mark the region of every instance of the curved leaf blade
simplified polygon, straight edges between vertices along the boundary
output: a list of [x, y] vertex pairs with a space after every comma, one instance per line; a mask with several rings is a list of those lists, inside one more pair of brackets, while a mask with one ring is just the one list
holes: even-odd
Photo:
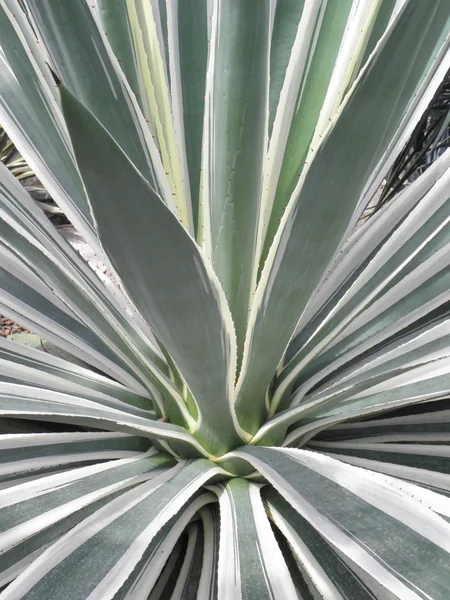
[[[261, 423], [266, 413], [265, 394], [272, 375], [276, 370], [299, 320], [314, 291], [343, 238], [366, 182], [395, 132], [415, 90], [420, 83], [435, 51], [436, 41], [442, 33], [450, 31], [450, 5], [436, 0], [431, 11], [427, 4], [407, 3], [393, 27], [380, 44], [355, 84], [351, 95], [344, 104], [336, 121], [329, 131], [299, 188], [299, 192], [291, 201], [275, 238], [257, 290], [251, 314], [241, 374], [238, 382], [236, 408], [244, 428], [255, 432], [257, 419]], [[366, 108], [369, 100], [381, 107], [376, 120]], [[416, 38], [420, 33], [420, 47]], [[364, 130], [364, 141], [360, 138]]]
[[[61, 91], [62, 104], [81, 174], [84, 181], [97, 225], [101, 242], [130, 296], [173, 358], [193, 395], [199, 411], [197, 436], [210, 448], [221, 454], [241, 440], [235, 428], [232, 400], [236, 355], [233, 327], [224, 295], [213, 272], [196, 244], [155, 192], [137, 171], [107, 132], [89, 111], [62, 86]], [[220, 428], [221, 436], [219, 441], [215, 433]]]

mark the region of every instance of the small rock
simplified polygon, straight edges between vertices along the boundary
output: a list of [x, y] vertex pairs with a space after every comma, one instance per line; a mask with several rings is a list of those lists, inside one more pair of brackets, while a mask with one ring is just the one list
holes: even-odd
[[5, 328], [2, 333], [3, 333], [3, 336], [6, 337], [9, 335], [10, 335], [10, 329]]
[[9, 326], [13, 325], [13, 321], [8, 319], [4, 321], [4, 324], [8, 326]]

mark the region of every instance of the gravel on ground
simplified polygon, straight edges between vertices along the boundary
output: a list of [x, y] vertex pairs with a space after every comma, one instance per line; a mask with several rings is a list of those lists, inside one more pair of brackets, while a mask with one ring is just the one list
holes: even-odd
[[11, 334], [22, 333], [29, 333], [29, 331], [16, 323], [12, 320], [6, 317], [0, 315], [0, 337], [6, 337]]

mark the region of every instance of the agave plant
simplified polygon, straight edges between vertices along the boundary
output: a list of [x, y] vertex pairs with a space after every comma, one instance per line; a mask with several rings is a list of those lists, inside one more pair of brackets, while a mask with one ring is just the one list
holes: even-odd
[[0, 414], [3, 420], [0, 442], [0, 599], [266, 599], [447, 599], [450, 587], [450, 408], [450, 307], [450, 156], [448, 152], [363, 225], [355, 227], [440, 86], [450, 66], [450, 3], [446, 0], [116, 0], [0, 0], [0, 122], [57, 203], [121, 284], [107, 287], [53, 227], [6, 168], [0, 169], [1, 263], [0, 310], [89, 367], [0, 339]]

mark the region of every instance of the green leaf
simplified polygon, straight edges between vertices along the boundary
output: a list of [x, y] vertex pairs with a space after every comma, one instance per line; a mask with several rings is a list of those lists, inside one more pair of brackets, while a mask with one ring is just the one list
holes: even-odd
[[[0, 206], [4, 222], [2, 229], [2, 242], [15, 253], [15, 265], [18, 266], [17, 259], [22, 261], [19, 278], [23, 276], [23, 267], [27, 266], [26, 282], [31, 278], [38, 291], [57, 306], [67, 312], [67, 304], [71, 307], [81, 321], [88, 324], [104, 340], [108, 330], [110, 340], [115, 339], [125, 352], [133, 362], [141, 363], [139, 369], [149, 370], [158, 377], [167, 375], [167, 368], [152, 332], [133, 306], [116, 284], [104, 285], [74, 249], [58, 232], [32, 201], [23, 188], [4, 166], [0, 165]], [[107, 261], [102, 249], [99, 256]], [[59, 300], [60, 296], [66, 304]]]
[[184, 560], [179, 573], [174, 590], [170, 600], [197, 600], [198, 584], [200, 579], [203, 560], [204, 547], [203, 546], [203, 529], [198, 525], [192, 522], [187, 529], [188, 542], [186, 548]]
[[[159, 598], [169, 597], [175, 591], [176, 577], [179, 573], [184, 563], [184, 554], [187, 549], [187, 537], [186, 530], [192, 520], [196, 517], [198, 512], [203, 510], [217, 499], [212, 493], [203, 493], [199, 491], [180, 513], [168, 521], [157, 535], [147, 551], [140, 575], [123, 588], [127, 591], [125, 596], [126, 600], [131, 600], [136, 597], [145, 597], [151, 588], [152, 592], [149, 600], [154, 597]], [[158, 594], [154, 595], [158, 590], [157, 582], [166, 577], [165, 568], [173, 553], [177, 551], [177, 546], [181, 550], [177, 560], [168, 567], [173, 567], [169, 572], [169, 580], [166, 586], [163, 585], [163, 591]]]
[[[5, 489], [2, 493], [2, 552], [8, 550], [27, 537], [36, 533], [83, 505], [99, 498], [102, 493], [108, 494], [113, 491], [109, 486], [117, 484], [123, 489], [133, 484], [130, 478], [136, 477], [136, 483], [146, 480], [145, 473], [170, 465], [171, 461], [162, 457], [151, 457], [152, 451], [149, 458], [142, 453], [136, 458], [126, 459], [93, 465], [67, 471]], [[64, 448], [60, 449], [64, 460]], [[95, 452], [91, 459], [95, 460]], [[80, 506], [74, 502], [79, 500]], [[85, 453], [89, 453], [88, 447]]]
[[[74, 224], [90, 243], [95, 247], [96, 237], [85, 193], [68, 144], [67, 134], [64, 129], [62, 116], [50, 90], [53, 85], [48, 67], [44, 63], [39, 66], [34, 59], [40, 55], [40, 48], [31, 34], [32, 48], [22, 44], [16, 20], [2, 5], [0, 11], [0, 34], [3, 42], [0, 65], [0, 119], [3, 126], [8, 130], [8, 134], [56, 202], [61, 206]], [[41, 71], [40, 66], [46, 70]]]
[[[332, 427], [318, 435], [316, 440], [309, 442], [311, 448], [331, 455], [351, 464], [416, 483], [431, 490], [441, 492], [446, 495], [450, 492], [448, 443], [450, 428], [450, 411], [446, 410], [446, 400], [442, 402], [434, 401], [424, 405], [420, 414], [407, 414], [396, 416], [390, 416], [377, 420], [342, 424]], [[435, 510], [445, 515], [445, 506]]]
[[176, 584], [174, 573], [178, 574], [183, 562], [183, 552], [185, 551], [186, 543], [186, 535], [181, 535], [170, 554], [153, 588], [151, 593], [148, 597], [148, 600], [160, 600], [165, 597], [170, 597]]
[[[353, 320], [375, 301], [381, 300], [384, 292], [392, 287], [392, 283], [403, 277], [436, 251], [446, 240], [445, 224], [449, 208], [445, 191], [448, 185], [447, 167], [450, 159], [450, 152], [440, 158], [426, 174], [409, 187], [375, 219], [368, 222], [362, 228], [361, 235], [358, 231], [352, 237], [357, 238], [343, 253], [342, 258], [312, 302], [309, 314], [304, 314], [296, 335], [289, 345], [290, 360], [282, 370], [274, 394], [271, 413], [275, 411], [284, 393], [286, 409], [293, 383], [302, 384], [302, 394], [326, 375], [340, 366], [342, 354], [337, 348], [328, 350], [335, 340], [346, 336], [346, 328], [352, 324]], [[346, 353], [346, 361], [351, 357]]]
[[[411, 267], [417, 267], [408, 274], [409, 265], [404, 269], [403, 278], [398, 277], [395, 285], [359, 314], [352, 314], [344, 331], [323, 353], [301, 373], [298, 381], [301, 383], [314, 375], [324, 367], [333, 370], [364, 352], [368, 354], [373, 349], [377, 349], [382, 341], [388, 340], [392, 343], [395, 338], [399, 342], [413, 330], [416, 323], [423, 327], [428, 319], [432, 325], [436, 317], [436, 310], [446, 311], [446, 303], [449, 299], [448, 261], [447, 260], [449, 244], [437, 249], [436, 253], [427, 258], [430, 248], [445, 243], [448, 233], [444, 230], [410, 260]], [[378, 276], [373, 275], [374, 283]], [[349, 307], [353, 304], [349, 298]]]
[[[448, 319], [444, 317], [437, 323], [432, 320], [428, 325], [423, 326], [407, 335], [394, 336], [389, 343], [383, 345], [383, 351], [374, 352], [366, 355], [364, 364], [358, 364], [364, 361], [351, 361], [350, 365], [343, 369], [339, 369], [338, 375], [334, 377], [321, 387], [321, 392], [336, 394], [352, 387], [360, 386], [367, 382], [382, 378], [388, 379], [401, 369], [405, 371], [417, 366], [428, 364], [433, 367], [432, 362], [449, 356], [449, 347], [450, 337], [448, 333]], [[302, 390], [298, 390], [296, 395], [303, 395]], [[299, 399], [296, 405], [303, 400]]]
[[[185, 149], [179, 149], [186, 155], [187, 165], [187, 173], [189, 180], [195, 236], [198, 232], [201, 162], [204, 108], [205, 102], [205, 76], [207, 68], [208, 44], [208, 23], [207, 0], [178, 0], [169, 5], [176, 5], [174, 12], [175, 21], [172, 25], [173, 30], [168, 33], [173, 36], [174, 54], [170, 61], [171, 65], [172, 96], [179, 104], [181, 99], [181, 124], [184, 128], [183, 136]], [[178, 88], [174, 89], [174, 77], [176, 78]]]
[[202, 570], [198, 588], [198, 597], [210, 598], [212, 600], [217, 600], [218, 594], [218, 566], [220, 538], [220, 520], [219, 511], [216, 504], [210, 504], [200, 511], [200, 515], [202, 520], [204, 545]]
[[17, 265], [13, 272], [0, 267], [0, 306], [3, 313], [9, 315], [28, 329], [78, 358], [87, 362], [92, 366], [127, 385], [131, 389], [145, 394], [144, 388], [130, 373], [123, 363], [98, 339], [96, 335], [66, 311], [60, 308], [25, 282], [21, 272], [17, 272]]
[[220, 494], [221, 530], [221, 542], [219, 554], [218, 577], [218, 598], [230, 600], [252, 599], [297, 600], [297, 595], [287, 567], [276, 541], [267, 518], [260, 493], [260, 486], [250, 483], [243, 479], [235, 478], [225, 484]]
[[126, 2], [112, 2], [109, 0], [97, 0], [98, 9], [100, 21], [104, 31], [108, 33], [108, 41], [132, 90], [137, 94], [137, 102], [144, 113], [143, 98], [140, 92], [138, 67], [136, 53], [133, 42], [131, 27]]
[[[116, 390], [111, 386], [112, 394], [101, 392], [91, 389], [86, 385], [80, 385], [74, 382], [74, 377], [69, 383], [58, 374], [49, 373], [47, 369], [38, 370], [18, 361], [10, 360], [5, 360], [2, 355], [0, 359], [0, 365], [6, 374], [3, 381], [16, 382], [22, 384], [28, 384], [34, 386], [41, 386], [46, 389], [75, 394], [79, 395], [85, 398], [93, 400], [106, 407], [116, 408], [134, 415], [152, 419], [156, 418], [155, 413], [152, 409], [152, 401], [148, 398], [139, 397], [135, 398], [133, 394], [129, 392], [124, 388]], [[114, 390], [118, 392], [119, 397], [127, 398], [126, 402], [115, 398]], [[31, 334], [21, 334], [37, 338], [38, 343], [42, 345], [42, 339]], [[40, 363], [36, 361], [35, 365], [45, 365], [45, 360]], [[43, 352], [48, 352], [48, 350], [43, 350]]]
[[367, 42], [361, 62], [363, 66], [367, 61], [374, 50], [378, 42], [386, 30], [391, 20], [395, 15], [395, 6], [399, 4], [396, 0], [382, 0], [371, 30], [369, 38]]
[[[211, 268], [192, 239], [99, 123], [66, 89], [62, 87], [61, 94], [63, 107], [78, 163], [98, 227], [100, 240], [129, 294], [173, 358], [193, 395], [199, 411], [196, 434], [213, 453], [227, 451], [240, 440], [235, 427], [232, 400], [235, 366], [235, 344], [233, 327], [224, 295]], [[121, 200], [126, 195], [129, 199], [126, 206]], [[111, 201], [115, 206], [115, 211], [110, 210]], [[220, 428], [220, 441], [215, 433]]]
[[163, 446], [171, 453], [177, 455], [177, 451], [185, 456], [198, 457], [208, 455], [200, 444], [189, 433], [185, 428], [179, 426], [152, 420], [153, 415], [149, 414], [145, 417], [133, 415], [126, 407], [122, 410], [110, 406], [106, 407], [96, 401], [73, 395], [41, 388], [0, 381], [0, 417], [24, 419], [71, 424], [83, 427], [128, 433], [166, 442], [170, 442], [173, 446]]
[[[142, 438], [121, 433], [89, 432], [77, 433], [66, 432], [62, 433], [48, 433], [6, 434], [0, 436], [0, 476], [2, 483], [7, 481], [16, 483], [32, 475], [43, 475], [65, 469], [68, 466], [72, 468], [106, 460], [123, 459], [141, 455], [149, 448], [149, 441]], [[170, 458], [165, 461], [170, 464]]]
[[[178, 114], [175, 92], [172, 88], [172, 104], [170, 100], [165, 66], [161, 53], [162, 49], [160, 43], [155, 15], [151, 4], [144, 0], [126, 0], [128, 13], [136, 55], [136, 59], [140, 85], [139, 92], [143, 99], [144, 115], [151, 124], [166, 177], [169, 183], [176, 213], [183, 224], [193, 234], [192, 214], [189, 191], [187, 183], [188, 177], [186, 170], [187, 166], [184, 157], [182, 141], [177, 134]], [[172, 87], [176, 79], [176, 61], [171, 61], [171, 79]], [[169, 50], [171, 45], [169, 39]]]
[[14, 341], [15, 336], [31, 336], [36, 342], [36, 337], [42, 344], [42, 338], [33, 334], [14, 334], [6, 340], [0, 339], [0, 360], [9, 362], [9, 367], [18, 371], [22, 383], [29, 383], [37, 377], [44, 379], [48, 377], [46, 384], [52, 386], [56, 391], [83, 390], [81, 394], [93, 397], [108, 396], [141, 409], [148, 410], [152, 404], [148, 394], [141, 395], [131, 391], [119, 383], [92, 370], [54, 354], [50, 354], [40, 347], [30, 346], [26, 341], [19, 344]]
[[364, 581], [364, 577], [356, 565], [350, 565], [343, 560], [338, 549], [331, 547], [323, 537], [316, 531], [312, 525], [291, 506], [272, 488], [268, 488], [264, 496], [268, 510], [269, 516], [287, 540], [296, 560], [296, 565], [308, 598], [322, 597], [332, 600], [373, 600], [377, 591], [380, 597], [386, 594], [386, 589], [372, 580], [369, 587]]
[[[383, 442], [361, 440], [344, 442], [310, 442], [310, 448], [322, 452], [354, 465], [414, 481], [448, 493], [448, 476], [450, 472], [450, 457], [447, 445], [438, 445], [438, 441], [445, 442], [449, 436], [435, 436], [434, 444], [427, 444], [425, 436], [408, 436], [418, 443], [395, 443], [396, 437], [406, 439], [409, 434], [392, 435]], [[439, 413], [442, 419], [447, 419], [447, 415]], [[444, 420], [442, 424], [446, 426], [448, 421]], [[399, 425], [400, 431], [402, 426], [401, 421]], [[352, 433], [357, 434], [357, 429]]]
[[[168, 38], [167, 9], [167, 0], [150, 0], [153, 12], [158, 25], [158, 37], [161, 49], [162, 47], [161, 54], [167, 69], [169, 59]], [[170, 70], [168, 70], [167, 75], [170, 84]]]
[[[73, 468], [64, 473], [58, 473], [23, 483], [19, 480], [18, 484], [11, 488], [0, 491], [2, 520], [2, 553], [0, 563], [0, 582], [12, 578], [30, 562], [36, 558], [36, 553], [40, 553], [72, 527], [90, 515], [101, 506], [115, 497], [162, 472], [163, 468], [170, 466], [170, 460], [153, 452], [154, 456], [145, 458], [143, 452], [136, 458], [115, 461], [78, 468], [76, 462], [69, 466]], [[64, 465], [66, 457], [67, 446], [60, 444], [61, 448], [59, 457]], [[100, 459], [100, 453], [91, 452], [91, 461]], [[90, 452], [89, 443], [84, 454], [80, 454], [80, 461]], [[16, 570], [15, 575], [10, 572]]]
[[417, 365], [403, 365], [399, 368], [376, 375], [371, 378], [363, 377], [359, 383], [350, 382], [340, 388], [321, 391], [308, 397], [296, 408], [284, 411], [266, 423], [255, 436], [254, 440], [261, 444], [268, 434], [273, 436], [276, 432], [284, 436], [289, 426], [298, 423], [299, 427], [287, 435], [283, 444], [287, 445], [300, 440], [304, 442], [311, 438], [315, 432], [345, 420], [357, 417], [364, 417], [403, 406], [432, 399], [446, 398], [450, 390], [448, 375], [450, 371], [450, 359], [447, 352], [445, 356], [437, 359], [431, 356]]
[[[162, 415], [166, 410], [175, 423], [183, 424], [190, 421], [179, 393], [169, 379], [166, 365], [152, 348], [148, 340], [139, 340], [139, 320], [134, 328], [113, 293], [109, 293], [68, 243], [57, 233], [52, 225], [33, 203], [29, 207], [29, 198], [20, 185], [2, 165], [0, 171], [0, 212], [6, 219], [0, 223], [0, 239], [14, 253], [13, 274], [21, 276], [23, 269], [30, 270], [44, 282], [44, 291], [39, 290], [50, 302], [77, 319], [88, 328], [90, 337], [98, 338], [117, 359], [118, 364], [124, 364], [137, 380], [144, 383], [151, 390]], [[56, 304], [55, 299], [61, 299], [62, 305]], [[163, 406], [161, 396], [165, 399], [167, 407]], [[56, 254], [55, 247], [59, 250]]]
[[361, 438], [365, 441], [395, 442], [420, 440], [425, 441], [445, 441], [449, 431], [448, 417], [450, 413], [447, 409], [445, 400], [441, 402], [433, 400], [423, 404], [421, 412], [416, 414], [410, 409], [400, 409], [400, 415], [396, 412], [390, 413], [383, 418], [358, 422], [346, 422], [332, 426], [317, 436], [316, 440], [323, 440], [338, 441], [348, 439], [357, 439]]
[[[436, 38], [449, 29], [450, 6], [443, 2], [436, 2], [432, 11], [425, 4], [408, 3], [388, 35], [383, 40], [355, 84], [352, 93], [342, 107], [338, 117], [318, 151], [297, 192], [292, 199], [273, 244], [257, 290], [251, 314], [241, 374], [238, 383], [236, 409], [243, 427], [254, 432], [265, 416], [265, 394], [271, 378], [281, 360], [298, 321], [340, 244], [367, 180], [389, 143], [410, 101], [410, 97], [421, 81], [429, 61], [435, 51]], [[366, 107], [369, 101], [380, 107], [376, 118]], [[421, 31], [421, 44], [416, 43]], [[360, 136], [364, 130], [364, 141]]]
[[352, 0], [345, 0], [340, 2], [331, 2], [319, 1], [305, 5], [296, 34], [281, 93], [266, 162], [264, 187], [263, 242], [259, 266], [262, 269], [285, 209], [297, 185], [299, 176], [304, 168], [307, 156], [336, 63], [352, 4]]
[[[397, 195], [396, 202], [386, 205], [371, 217], [360, 224], [343, 244], [330, 269], [327, 278], [322, 282], [310, 304], [302, 316], [294, 338], [291, 342], [286, 357], [286, 365], [304, 342], [303, 338], [311, 336], [317, 326], [314, 321], [316, 313], [320, 313], [327, 304], [329, 312], [334, 305], [332, 296], [341, 299], [347, 291], [354, 280], [370, 259], [372, 253], [380, 249], [384, 241], [388, 239], [411, 210], [431, 192], [433, 199], [437, 190], [436, 185], [445, 174], [450, 165], [450, 152], [444, 152], [423, 175]], [[304, 328], [310, 332], [301, 333]], [[323, 315], [319, 320], [326, 320]]]
[[255, 282], [256, 241], [262, 184], [261, 177], [266, 141], [266, 128], [268, 101], [270, 32], [270, 0], [217, 0], [215, 5], [211, 43], [211, 54], [208, 66], [206, 107], [208, 118], [208, 128], [205, 135], [205, 154], [203, 168], [204, 184], [203, 210], [205, 247], [225, 292], [235, 324], [239, 358], [241, 356]]
[[91, 595], [92, 600], [110, 598], [120, 591], [126, 593], [133, 585], [135, 597], [141, 597], [143, 587], [150, 591], [152, 586], [147, 580], [149, 575], [155, 581], [158, 573], [149, 568], [142, 579], [139, 573], [153, 557], [157, 558], [158, 546], [162, 543], [157, 535], [164, 525], [187, 505], [201, 486], [221, 470], [206, 461], [185, 461], [148, 482], [144, 483], [109, 503], [80, 524], [45, 553], [8, 588], [7, 596], [23, 597], [26, 593], [29, 598], [38, 598], [44, 594], [56, 596], [64, 592], [70, 598], [85, 598]]
[[287, 68], [296, 36], [299, 23], [304, 7], [304, 3], [296, 0], [285, 0], [276, 4], [270, 50], [270, 82], [269, 105], [269, 137], [270, 137], [286, 73]]
[[[235, 454], [247, 458], [284, 498], [320, 535], [351, 569], [363, 574], [365, 583], [377, 598], [381, 586], [395, 597], [410, 598], [428, 597], [435, 598], [444, 597], [450, 581], [448, 569], [450, 548], [449, 542], [450, 524], [434, 511], [434, 506], [424, 502], [427, 491], [412, 484], [404, 489], [400, 480], [369, 472], [316, 453], [303, 450], [256, 448], [248, 448]], [[449, 499], [436, 494], [438, 500], [450, 507]]]
[[34, 0], [29, 0], [28, 4], [40, 37], [45, 41], [53, 66], [59, 77], [96, 116], [107, 130], [110, 131], [129, 158], [153, 187], [161, 193], [166, 202], [171, 201], [157, 150], [147, 129], [144, 117], [140, 113], [136, 102], [132, 100], [132, 94], [137, 92], [128, 88], [117, 61], [108, 45], [107, 38], [108, 32], [100, 31], [94, 17], [95, 12], [89, 3], [77, 0], [69, 4], [61, 0], [43, 2]]

